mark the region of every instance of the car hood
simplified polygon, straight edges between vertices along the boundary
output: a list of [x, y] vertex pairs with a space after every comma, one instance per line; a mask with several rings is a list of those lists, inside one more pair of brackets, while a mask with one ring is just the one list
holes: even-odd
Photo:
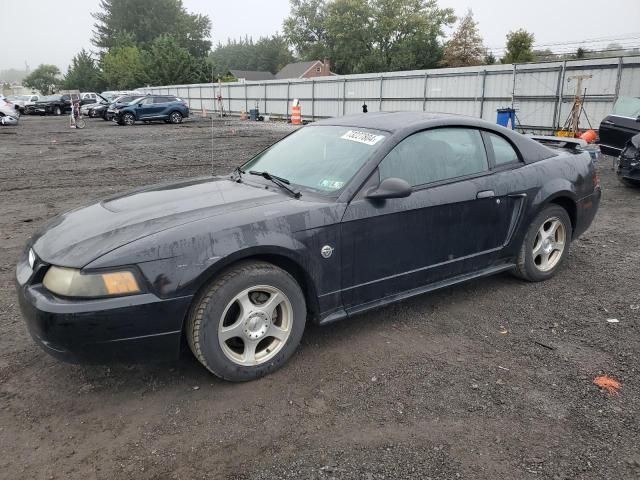
[[32, 247], [40, 259], [48, 263], [65, 267], [80, 268], [112, 250], [134, 241], [164, 230], [222, 214], [290, 200], [288, 196], [268, 190], [234, 182], [222, 177], [209, 177], [149, 187], [109, 198], [89, 206], [71, 211], [56, 217], [42, 227], [32, 238]]

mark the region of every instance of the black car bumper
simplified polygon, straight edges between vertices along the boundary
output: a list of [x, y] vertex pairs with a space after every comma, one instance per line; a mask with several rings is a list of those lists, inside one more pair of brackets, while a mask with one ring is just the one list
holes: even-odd
[[577, 202], [577, 215], [575, 228], [573, 233], [573, 237], [576, 238], [583, 234], [588, 229], [592, 223], [599, 208], [601, 200], [602, 192], [600, 187], [596, 187], [593, 193]]
[[162, 299], [150, 293], [125, 297], [88, 300], [69, 300], [54, 296], [39, 283], [30, 284], [30, 267], [23, 263], [18, 265], [17, 278], [17, 289], [20, 308], [32, 338], [45, 351], [55, 357], [68, 362], [99, 363], [118, 361], [130, 362], [177, 358], [180, 351], [182, 325], [193, 297], [182, 297], [171, 299]]
[[616, 171], [619, 177], [629, 180], [632, 180], [636, 182], [640, 182], [640, 160], [635, 158], [626, 158], [623, 156], [621, 156], [618, 161], [618, 165]]

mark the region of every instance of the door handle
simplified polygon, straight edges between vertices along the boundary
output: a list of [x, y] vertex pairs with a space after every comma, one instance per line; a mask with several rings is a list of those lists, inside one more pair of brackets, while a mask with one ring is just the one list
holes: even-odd
[[492, 190], [484, 190], [486, 191], [481, 191], [477, 193], [476, 198], [478, 199], [491, 198], [495, 196], [495, 192]]

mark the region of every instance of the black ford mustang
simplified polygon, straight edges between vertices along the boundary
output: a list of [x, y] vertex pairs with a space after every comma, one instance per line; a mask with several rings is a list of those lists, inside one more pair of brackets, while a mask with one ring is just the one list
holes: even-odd
[[502, 127], [467, 117], [414, 113], [378, 113], [326, 120], [304, 127], [257, 155], [229, 176], [202, 178], [140, 189], [56, 217], [34, 234], [16, 268], [20, 305], [34, 340], [52, 355], [69, 360], [131, 359], [178, 355], [184, 337], [201, 363], [217, 376], [236, 381], [254, 379], [281, 366], [297, 348], [307, 320], [327, 324], [382, 305], [459, 282], [508, 270], [531, 282], [553, 277], [565, 258], [571, 241], [590, 227], [601, 197], [598, 176], [588, 153], [552, 149]]

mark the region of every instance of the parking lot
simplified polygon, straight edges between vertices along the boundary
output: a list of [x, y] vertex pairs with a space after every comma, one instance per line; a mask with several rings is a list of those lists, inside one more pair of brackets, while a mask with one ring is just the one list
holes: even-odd
[[[282, 369], [258, 381], [242, 384], [225, 383], [212, 376], [187, 352], [174, 364], [85, 366], [60, 363], [40, 350], [30, 339], [19, 312], [13, 286], [15, 262], [27, 239], [39, 225], [56, 214], [117, 192], [167, 180], [227, 172], [294, 128], [282, 123], [253, 123], [219, 119], [211, 119], [193, 118], [180, 125], [157, 124], [122, 127], [100, 120], [88, 120], [85, 130], [70, 130], [67, 117], [23, 117], [18, 127], [0, 128], [0, 479], [274, 479], [387, 479], [394, 478], [471, 479], [631, 479], [640, 477], [640, 189], [625, 188], [617, 182], [608, 158], [599, 163], [605, 197], [592, 229], [574, 243], [563, 270], [548, 283], [528, 284], [505, 274], [442, 290], [326, 327], [308, 326], [298, 351]], [[619, 395], [610, 395], [593, 384], [593, 378], [604, 373], [623, 383]]]

